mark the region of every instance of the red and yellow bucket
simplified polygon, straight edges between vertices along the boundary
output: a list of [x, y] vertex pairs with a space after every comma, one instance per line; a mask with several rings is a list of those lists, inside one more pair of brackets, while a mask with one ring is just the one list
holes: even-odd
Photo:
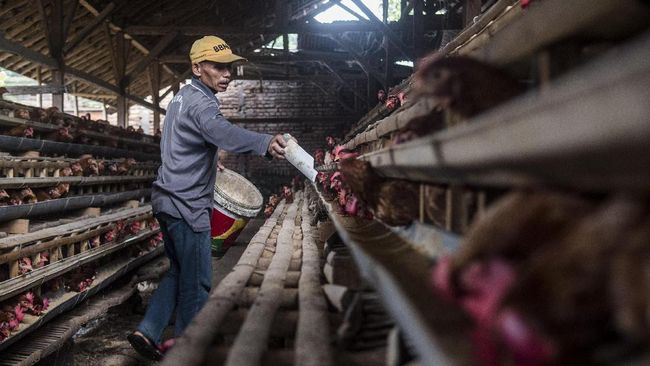
[[249, 219], [256, 216], [259, 212], [262, 206], [263, 198], [260, 192], [252, 183], [242, 176], [228, 169], [226, 169], [217, 174], [214, 192], [213, 208], [211, 222], [212, 249], [213, 255], [219, 257], [223, 256], [246, 225]]

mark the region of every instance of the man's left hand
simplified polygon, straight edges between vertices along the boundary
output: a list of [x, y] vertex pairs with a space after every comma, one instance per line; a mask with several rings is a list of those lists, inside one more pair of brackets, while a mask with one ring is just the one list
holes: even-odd
[[268, 152], [273, 158], [283, 160], [281, 159], [285, 159], [285, 151], [284, 149], [287, 145], [282, 135], [277, 133], [272, 139], [270, 143], [268, 148]]

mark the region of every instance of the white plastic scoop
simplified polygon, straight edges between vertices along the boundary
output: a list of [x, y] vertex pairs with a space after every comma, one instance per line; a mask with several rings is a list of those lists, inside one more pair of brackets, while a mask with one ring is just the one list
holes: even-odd
[[317, 172], [314, 168], [314, 158], [303, 149], [290, 134], [287, 133], [282, 136], [287, 144], [285, 148], [285, 158], [296, 168], [311, 181], [315, 181]]

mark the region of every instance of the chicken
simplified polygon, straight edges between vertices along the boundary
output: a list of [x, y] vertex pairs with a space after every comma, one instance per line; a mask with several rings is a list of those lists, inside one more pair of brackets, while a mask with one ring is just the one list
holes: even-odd
[[86, 154], [82, 155], [78, 161], [80, 167], [81, 167], [83, 176], [97, 176], [99, 173], [99, 169], [97, 161], [90, 155]]
[[286, 186], [283, 186], [282, 191], [282, 197], [284, 198], [286, 203], [293, 203], [293, 192], [290, 187]]
[[386, 93], [383, 89], [379, 89], [377, 93], [377, 99], [380, 103], [384, 103], [386, 100]]
[[275, 194], [272, 194], [269, 198], [269, 202], [268, 200], [269, 205], [273, 206], [273, 207], [277, 206], [280, 201], [281, 200], [279, 196]]
[[61, 177], [72, 176], [73, 174], [73, 172], [70, 166], [62, 168], [59, 174]]
[[40, 121], [46, 123], [54, 124], [58, 125], [63, 126], [63, 119], [58, 108], [53, 106], [42, 111]]
[[126, 231], [128, 235], [136, 235], [141, 231], [142, 227], [141, 222], [139, 221], [133, 221], [126, 227]]
[[49, 188], [36, 189], [35, 188], [34, 193], [38, 202], [46, 201], [52, 199], [60, 198], [60, 194], [58, 189], [56, 188], [58, 187], [51, 187]]
[[77, 162], [70, 163], [69, 167], [71, 172], [71, 175], [76, 176], [83, 176], [84, 172], [83, 173], [83, 169], [79, 161], [75, 161]]
[[10, 190], [9, 194], [10, 196], [9, 204], [17, 205], [24, 204], [32, 204], [37, 202], [37, 198], [33, 191], [28, 187], [18, 190]]
[[144, 134], [144, 130], [140, 125], [136, 131], [138, 134]]
[[413, 88], [417, 94], [431, 96], [439, 99], [442, 107], [447, 108], [465, 118], [470, 118], [510, 99], [521, 93], [523, 89], [518, 82], [497, 68], [465, 56], [444, 57], [435, 53], [424, 58], [419, 62], [415, 75]]
[[10, 196], [5, 189], [0, 189], [0, 206], [4, 206], [8, 204], [9, 204]]
[[400, 99], [395, 95], [389, 95], [386, 100], [385, 105], [388, 110], [391, 111], [401, 106]]
[[64, 284], [66, 289], [77, 292], [82, 292], [86, 290], [94, 281], [96, 275], [96, 271], [94, 267], [90, 265], [83, 265], [64, 275]]
[[265, 218], [269, 218], [273, 214], [275, 207], [271, 205], [267, 205], [264, 210], [264, 214]]
[[479, 220], [475, 221], [470, 227], [464, 238], [459, 250], [454, 257], [452, 273], [453, 278], [457, 278], [465, 267], [476, 261], [481, 261], [496, 257], [501, 258], [516, 265], [522, 264], [526, 258], [532, 255], [545, 244], [563, 235], [570, 230], [585, 216], [593, 210], [593, 205], [584, 200], [571, 195], [553, 192], [535, 192], [518, 191], [508, 194], [490, 206]]
[[28, 257], [22, 257], [24, 258], [20, 258], [18, 262], [19, 272], [20, 275], [30, 272], [33, 270], [32, 262], [30, 258]]
[[6, 131], [5, 135], [10, 136], [28, 138], [33, 138], [34, 136], [34, 131], [32, 127], [24, 125], [20, 125], [14, 127], [7, 132]]
[[40, 119], [40, 115], [39, 111], [21, 108], [13, 110], [13, 117], [22, 119], [26, 120], [39, 121]]
[[321, 149], [316, 149], [314, 153], [314, 155], [315, 165], [319, 166], [324, 164], [324, 156], [325, 154], [323, 150]]
[[431, 134], [436, 131], [442, 130], [446, 127], [443, 115], [437, 111], [433, 111], [429, 114], [411, 119], [407, 125], [395, 134], [392, 140], [392, 144], [398, 144], [406, 142], [416, 138], [422, 137]]
[[[497, 315], [495, 328], [501, 334], [506, 346], [513, 354], [515, 359], [528, 360], [532, 358], [540, 364], [556, 361], [560, 364], [594, 364], [593, 351], [612, 334], [614, 321], [611, 303], [607, 301], [607, 283], [610, 276], [609, 265], [613, 256], [622, 248], [622, 238], [640, 223], [646, 210], [639, 201], [624, 197], [618, 197], [611, 200], [594, 212], [584, 217], [562, 237], [550, 238], [554, 243], [542, 246], [534, 256], [530, 256], [526, 267], [503, 301], [501, 314]], [[530, 344], [528, 340], [534, 337], [543, 340], [543, 344]], [[538, 355], [536, 351], [541, 347], [554, 351]], [[544, 357], [536, 360], [531, 356]]]
[[61, 198], [65, 196], [69, 193], [70, 184], [66, 183], [59, 183], [55, 188], [56, 191], [49, 192], [53, 200], [54, 199]]
[[409, 224], [418, 217], [419, 209], [419, 189], [416, 184], [401, 180], [390, 180], [382, 184], [379, 189], [379, 194], [375, 210], [375, 216], [385, 223], [391, 226], [400, 226]]
[[64, 142], [68, 143], [73, 141], [74, 140], [74, 136], [72, 136], [69, 132], [69, 131], [68, 127], [60, 127], [59, 129], [48, 134], [44, 137], [44, 139], [49, 140], [60, 142]]
[[102, 235], [101, 240], [102, 238], [102, 243], [105, 244], [113, 242], [116, 238], [116, 230], [114, 229], [112, 229], [107, 231]]
[[33, 267], [34, 269], [43, 267], [44, 266], [49, 262], [49, 252], [45, 251], [37, 254], [33, 262]]
[[329, 150], [333, 149], [337, 144], [337, 142], [335, 138], [331, 136], [327, 136], [326, 139], [326, 143]]
[[334, 148], [333, 153], [333, 161], [336, 162], [340, 162], [338, 161], [349, 159], [353, 159], [357, 157], [358, 153], [354, 152], [349, 149], [348, 149], [341, 145], [338, 145]]
[[126, 175], [134, 164], [136, 163], [135, 159], [129, 158], [117, 164], [117, 170], [116, 174], [119, 175]]
[[118, 173], [118, 164], [115, 162], [110, 162], [106, 164], [105, 165], [105, 172], [109, 175], [117, 175]]
[[379, 187], [385, 182], [385, 179], [379, 176], [372, 168], [369, 162], [353, 159], [348, 159], [340, 162], [340, 173], [344, 181], [352, 190], [360, 198], [371, 206], [376, 207]]
[[38, 316], [42, 314], [50, 305], [50, 300], [46, 297], [41, 297], [37, 295], [30, 291], [29, 291], [19, 296], [18, 300], [18, 304], [22, 309], [25, 313]]

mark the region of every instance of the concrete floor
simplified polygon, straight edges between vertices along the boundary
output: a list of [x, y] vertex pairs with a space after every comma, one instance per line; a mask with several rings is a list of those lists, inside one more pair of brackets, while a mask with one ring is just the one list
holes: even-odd
[[[141, 303], [139, 296], [134, 296], [130, 301], [109, 311], [105, 316], [92, 322], [82, 329], [65, 348], [40, 363], [42, 365], [62, 365], [69, 366], [74, 365], [103, 366], [152, 365], [156, 364], [140, 357], [130, 346], [126, 339], [127, 334], [134, 329], [143, 316], [144, 308]], [[213, 257], [213, 289], [230, 272], [241, 256], [250, 240], [264, 222], [263, 218], [250, 221], [233, 245], [220, 260]], [[168, 327], [165, 333], [167, 338], [172, 336], [173, 331], [172, 327]]]

